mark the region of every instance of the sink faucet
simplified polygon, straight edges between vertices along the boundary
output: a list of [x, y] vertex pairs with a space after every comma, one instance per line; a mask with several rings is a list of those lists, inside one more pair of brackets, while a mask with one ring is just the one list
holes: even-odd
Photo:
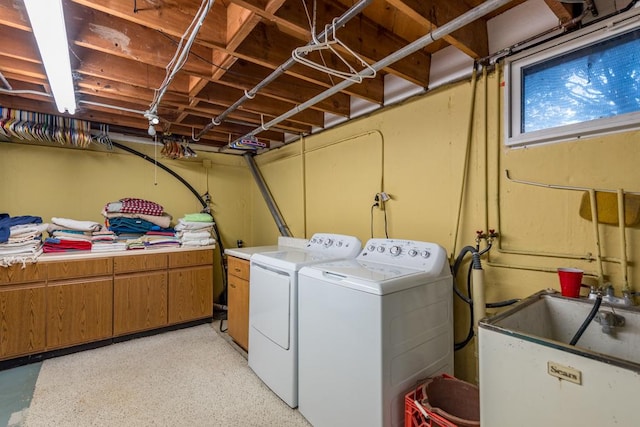
[[634, 305], [633, 297], [634, 293], [630, 291], [626, 290], [622, 292], [622, 297], [616, 297], [615, 295], [613, 286], [609, 282], [603, 286], [603, 287], [599, 289], [592, 285], [588, 298], [591, 299], [595, 299], [599, 293], [601, 293], [603, 302], [608, 303], [612, 305], [625, 306], [630, 306]]
[[614, 328], [624, 326], [625, 322], [625, 318], [622, 316], [612, 312], [608, 311], [601, 311], [595, 316], [594, 321], [598, 323], [602, 326], [602, 332], [609, 335], [613, 335], [615, 333]]

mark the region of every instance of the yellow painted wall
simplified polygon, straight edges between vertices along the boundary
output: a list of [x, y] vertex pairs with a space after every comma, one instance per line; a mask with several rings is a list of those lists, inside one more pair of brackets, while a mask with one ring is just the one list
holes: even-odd
[[[49, 222], [52, 217], [59, 217], [104, 222], [101, 212], [106, 203], [126, 197], [135, 197], [153, 201], [163, 206], [165, 211], [173, 216], [173, 225], [186, 213], [199, 212], [202, 208], [195, 195], [170, 174], [141, 158], [117, 149], [111, 151], [64, 148], [54, 145], [46, 146], [24, 143], [0, 143], [0, 212], [8, 212], [11, 216], [28, 215], [42, 216], [44, 222]], [[201, 195], [207, 191], [207, 186], [212, 199], [211, 209], [220, 229], [224, 246], [235, 245], [236, 236], [247, 235], [251, 229], [249, 187], [253, 183], [241, 158], [201, 152], [198, 158], [191, 160], [171, 160], [163, 158], [150, 145], [128, 144], [132, 148], [141, 152], [170, 168], [187, 181]], [[216, 262], [214, 274], [216, 286], [216, 296], [222, 289], [221, 264]], [[208, 171], [202, 166], [205, 158], [211, 160], [212, 164]], [[216, 249], [216, 261], [220, 250]]]
[[[630, 132], [571, 142], [566, 142], [522, 149], [509, 149], [502, 146], [501, 89], [494, 73], [485, 78], [479, 75], [475, 92], [475, 111], [469, 149], [470, 154], [462, 201], [458, 237], [455, 241], [468, 137], [472, 84], [469, 80], [437, 90], [394, 107], [293, 143], [287, 147], [258, 156], [258, 161], [284, 217], [299, 237], [309, 237], [316, 232], [334, 232], [355, 235], [365, 242], [371, 235], [370, 209], [375, 192], [383, 190], [393, 197], [386, 205], [389, 237], [439, 242], [451, 255], [456, 255], [464, 245], [475, 245], [476, 230], [496, 229], [502, 235], [484, 262], [488, 302], [525, 297], [544, 288], [560, 289], [555, 269], [561, 266], [581, 267], [591, 276], [597, 276], [597, 264], [588, 258], [596, 253], [593, 223], [579, 216], [582, 192], [519, 184], [506, 179], [505, 169], [516, 179], [556, 185], [640, 192], [640, 132]], [[277, 230], [253, 188], [253, 226], [256, 240], [265, 243], [277, 236]], [[640, 291], [640, 233], [637, 225], [626, 230], [630, 284]], [[618, 259], [621, 254], [618, 226], [600, 224], [602, 256]], [[475, 380], [473, 344], [456, 354], [456, 376], [471, 381]], [[461, 341], [467, 333], [468, 309], [456, 299], [456, 341]], [[614, 262], [603, 262], [604, 274], [620, 293], [622, 281], [620, 265]], [[384, 237], [384, 213], [376, 208], [373, 212], [374, 237]], [[586, 277], [584, 282], [593, 283], [595, 277]]]
[[[473, 245], [476, 231], [495, 227], [501, 236], [488, 257], [484, 256], [487, 302], [523, 297], [545, 288], [559, 288], [555, 269], [560, 266], [582, 267], [588, 274], [586, 281], [592, 283], [598, 272], [593, 224], [578, 215], [582, 193], [516, 183], [506, 179], [505, 170], [509, 170], [512, 178], [544, 184], [640, 192], [640, 132], [629, 132], [582, 140], [521, 149], [509, 149], [502, 146], [501, 90], [496, 76], [478, 77], [471, 139], [468, 138], [472, 85], [469, 80], [446, 87], [256, 157], [256, 162], [291, 232], [295, 237], [309, 237], [316, 232], [331, 232], [355, 235], [364, 242], [372, 235], [383, 238], [385, 213], [389, 237], [437, 242], [454, 256], [466, 245]], [[200, 209], [195, 198], [182, 186], [164, 172], [154, 170], [153, 165], [130, 155], [0, 143], [0, 209], [13, 215], [38, 214], [47, 220], [52, 216], [99, 220], [99, 211], [106, 202], [127, 196], [147, 198], [161, 203], [175, 217]], [[212, 208], [227, 248], [242, 238], [247, 246], [272, 245], [280, 234], [242, 157], [200, 154], [213, 160], [208, 177], [202, 163], [163, 160], [204, 194], [207, 182], [214, 202]], [[604, 274], [620, 293], [622, 278], [620, 264], [610, 260], [621, 258], [619, 228], [600, 224]], [[637, 225], [626, 229], [630, 287], [640, 290], [640, 232]], [[455, 376], [471, 381], [475, 380], [473, 345], [456, 354]], [[465, 337], [468, 321], [466, 308], [456, 298], [455, 309], [456, 341]], [[386, 204], [386, 211], [370, 210], [375, 192], [386, 191], [393, 199]], [[463, 194], [461, 194], [468, 140], [470, 154]]]

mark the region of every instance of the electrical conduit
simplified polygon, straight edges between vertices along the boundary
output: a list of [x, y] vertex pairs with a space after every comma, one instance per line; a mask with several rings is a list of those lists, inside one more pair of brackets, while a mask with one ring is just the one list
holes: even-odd
[[[511, 0], [487, 0], [481, 4], [438, 28], [431, 31], [427, 34], [379, 61], [358, 73], [359, 76], [366, 77], [370, 76], [374, 72], [379, 71], [401, 59], [420, 50], [441, 38], [463, 27], [508, 3]], [[267, 129], [283, 121], [354, 84], [355, 82], [348, 80], [344, 80], [327, 90], [268, 122], [260, 127], [258, 127], [251, 132], [237, 139], [234, 143], [242, 139], [253, 137], [265, 129]]]
[[267, 185], [256, 164], [252, 153], [245, 153], [243, 156], [247, 163], [254, 179], [266, 203], [268, 208], [274, 219], [281, 235], [287, 237], [293, 237], [281, 214], [269, 190]]

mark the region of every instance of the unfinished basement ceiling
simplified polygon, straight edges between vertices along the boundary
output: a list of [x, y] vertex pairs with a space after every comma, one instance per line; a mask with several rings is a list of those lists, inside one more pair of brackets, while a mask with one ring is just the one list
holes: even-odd
[[[312, 37], [312, 27], [316, 36], [327, 29], [337, 51], [357, 72], [365, 68], [360, 60], [372, 65], [484, 2], [480, 0], [374, 0], [334, 33], [328, 25], [360, 1], [349, 0], [216, 0], [200, 27], [185, 64], [175, 76], [157, 106], [158, 134], [165, 132], [190, 139], [199, 135], [199, 145], [221, 147], [257, 129], [256, 137], [268, 147], [354, 117], [408, 95], [431, 87], [434, 74], [454, 73], [447, 67], [461, 58], [470, 62], [487, 57], [495, 48], [489, 40], [488, 22], [530, 3], [535, 10], [543, 29], [568, 20], [580, 13], [582, 6], [551, 0], [514, 1], [378, 71], [374, 78], [365, 78], [292, 115], [264, 131], [261, 126], [343, 82], [344, 78], [297, 62], [250, 97], [252, 90], [291, 58], [295, 48], [319, 44]], [[203, 4], [202, 0], [63, 0], [78, 110], [73, 117], [98, 124], [108, 124], [114, 132], [131, 135], [146, 136], [150, 121], [141, 113], [148, 111], [167, 74], [167, 66], [176, 53], [180, 40]], [[22, 0], [0, 0], [0, 72], [6, 81], [0, 81], [0, 107], [58, 115], [41, 61]], [[334, 52], [324, 49], [321, 56], [315, 49], [304, 58], [341, 73], [349, 71]], [[507, 27], [529, 26], [537, 20], [520, 12], [521, 22], [508, 22]], [[435, 65], [438, 56], [448, 59]]]

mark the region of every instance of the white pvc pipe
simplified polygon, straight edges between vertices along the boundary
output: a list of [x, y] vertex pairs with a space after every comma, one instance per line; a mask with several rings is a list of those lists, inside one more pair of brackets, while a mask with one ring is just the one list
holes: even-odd
[[486, 302], [485, 297], [484, 274], [483, 270], [474, 268], [472, 271], [472, 287], [473, 309], [473, 317], [474, 319], [473, 328], [475, 335], [475, 347], [476, 369], [476, 383], [479, 384], [479, 368], [478, 327], [480, 320], [486, 317]]

